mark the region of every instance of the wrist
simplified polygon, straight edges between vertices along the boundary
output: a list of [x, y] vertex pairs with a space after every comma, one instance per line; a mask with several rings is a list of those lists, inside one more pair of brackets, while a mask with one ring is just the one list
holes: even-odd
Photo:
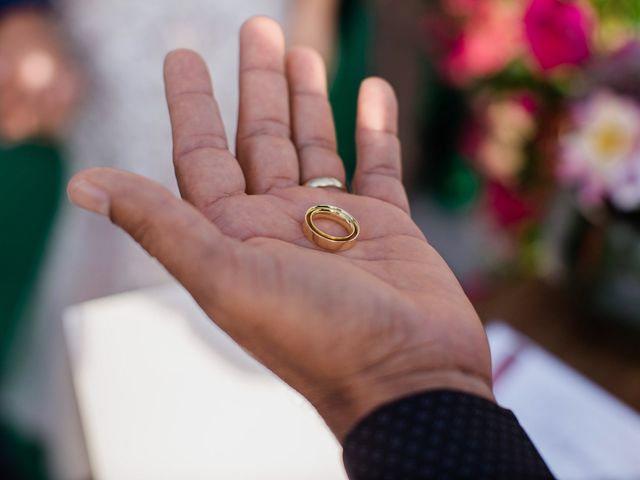
[[366, 416], [384, 405], [414, 394], [438, 390], [452, 390], [470, 394], [495, 402], [490, 379], [481, 376], [477, 374], [456, 369], [444, 369], [440, 370], [418, 372], [386, 378], [382, 377], [373, 382], [365, 379], [353, 382], [353, 384], [316, 405], [319, 412], [340, 442], [343, 442], [348, 433]]

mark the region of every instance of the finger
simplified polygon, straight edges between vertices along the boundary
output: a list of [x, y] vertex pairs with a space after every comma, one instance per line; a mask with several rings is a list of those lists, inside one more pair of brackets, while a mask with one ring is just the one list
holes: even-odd
[[391, 86], [384, 80], [377, 78], [369, 78], [363, 82], [359, 95], [356, 134], [357, 151], [358, 159], [353, 184], [354, 190], [357, 194], [373, 197], [395, 205], [407, 212], [409, 211], [409, 205], [405, 189], [402, 184], [401, 151], [399, 140], [397, 136], [398, 109], [396, 97]]
[[285, 75], [284, 56], [284, 36], [279, 24], [265, 17], [256, 17], [243, 24], [240, 36], [241, 51], [240, 56], [240, 102], [237, 141], [237, 153], [247, 181], [247, 192], [252, 193], [263, 193], [275, 188], [283, 188], [299, 184], [299, 172], [296, 152], [291, 139], [290, 117], [287, 80]]
[[331, 108], [327, 94], [327, 78], [324, 62], [318, 53], [311, 49], [299, 47], [291, 50], [287, 56], [287, 70], [290, 94], [294, 143], [297, 149], [300, 167], [300, 178], [302, 183], [317, 177], [334, 177], [345, 183], [346, 179], [345, 170], [341, 160], [337, 153], [337, 145], [335, 129]]
[[224, 127], [212, 89], [209, 73], [203, 60], [194, 52], [186, 50], [176, 50], [166, 57], [164, 68], [167, 101], [172, 125], [174, 166], [181, 193], [183, 197], [200, 209], [205, 209], [220, 198], [245, 193], [245, 183], [242, 171], [237, 161], [229, 151]]
[[[100, 168], [85, 171], [75, 176], [69, 183], [68, 192], [71, 201], [81, 207], [109, 217], [116, 224], [132, 236], [149, 254], [158, 259], [173, 276], [188, 289], [201, 304], [216, 301], [222, 288], [233, 273], [242, 257], [240, 250], [244, 246], [225, 236], [194, 207], [172, 195], [168, 190], [151, 180], [126, 172]], [[216, 275], [203, 275], [202, 272], [216, 272]]]

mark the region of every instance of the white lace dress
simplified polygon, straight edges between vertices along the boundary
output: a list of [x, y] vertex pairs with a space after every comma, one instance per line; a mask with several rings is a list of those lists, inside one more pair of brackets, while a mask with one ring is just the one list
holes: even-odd
[[[57, 4], [65, 30], [70, 36], [87, 74], [88, 86], [85, 101], [67, 140], [69, 173], [91, 166], [109, 166], [133, 171], [155, 179], [176, 190], [171, 161], [170, 131], [162, 80], [162, 62], [167, 51], [180, 47], [193, 48], [202, 54], [211, 68], [217, 95], [230, 139], [234, 137], [237, 105], [238, 30], [243, 21], [253, 14], [266, 14], [284, 22], [290, 0], [60, 0]], [[13, 377], [1, 400], [16, 419], [47, 441], [56, 476], [66, 479], [88, 478], [88, 469], [63, 343], [60, 315], [65, 306], [86, 300], [166, 281], [168, 275], [132, 241], [102, 218], [73, 209], [65, 201], [33, 315], [33, 331], [20, 348]]]

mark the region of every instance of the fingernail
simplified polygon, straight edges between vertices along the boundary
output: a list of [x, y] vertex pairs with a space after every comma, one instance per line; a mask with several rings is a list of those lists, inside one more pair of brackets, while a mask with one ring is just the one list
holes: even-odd
[[79, 180], [79, 181], [71, 183], [68, 189], [68, 195], [71, 202], [79, 207], [105, 216], [109, 216], [110, 204], [110, 198], [108, 194], [93, 184], [85, 180]]

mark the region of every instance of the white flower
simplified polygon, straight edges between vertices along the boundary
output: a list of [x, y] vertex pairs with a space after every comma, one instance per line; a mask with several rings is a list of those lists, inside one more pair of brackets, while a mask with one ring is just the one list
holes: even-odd
[[617, 190], [628, 164], [640, 145], [640, 109], [634, 101], [606, 91], [602, 91], [595, 94], [574, 111], [575, 130], [561, 138], [562, 160], [559, 169], [561, 178], [577, 185], [582, 199], [589, 203], [598, 203], [608, 192], [610, 186]]
[[640, 156], [634, 158], [632, 161], [627, 163], [625, 167], [612, 176], [609, 183], [609, 195], [613, 204], [622, 211], [632, 211], [640, 208]]

